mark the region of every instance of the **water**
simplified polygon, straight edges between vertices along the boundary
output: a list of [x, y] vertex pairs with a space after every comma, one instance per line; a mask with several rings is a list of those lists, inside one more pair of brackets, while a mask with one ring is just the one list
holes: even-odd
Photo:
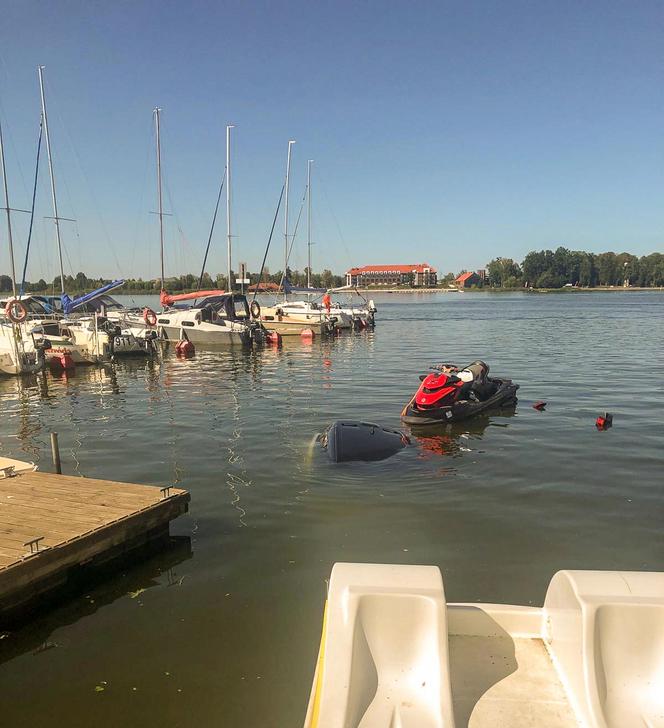
[[[0, 381], [0, 455], [36, 461], [49, 470], [49, 431], [59, 431], [65, 472], [149, 484], [177, 483], [192, 491], [191, 513], [173, 523], [174, 547], [119, 573], [0, 640], [0, 684], [3, 726], [206, 726], [280, 728], [302, 724], [318, 645], [326, 579], [335, 560], [437, 564], [443, 571], [448, 600], [541, 604], [549, 577], [559, 568], [664, 569], [663, 518], [664, 294], [655, 292], [563, 295], [491, 294], [379, 296], [377, 330], [308, 345], [288, 340], [281, 350], [198, 352], [193, 359], [121, 363], [114, 371], [81, 367], [73, 377]], [[507, 412], [414, 441], [417, 445], [382, 463], [332, 465], [316, 450], [308, 457], [310, 438], [335, 418], [361, 418], [399, 427], [399, 414], [429, 364], [442, 361], [467, 362], [478, 357], [521, 384], [516, 414]], [[614, 428], [598, 433], [593, 420], [606, 409], [614, 413]], [[540, 398], [549, 402], [546, 412], [537, 412], [529, 405]]]

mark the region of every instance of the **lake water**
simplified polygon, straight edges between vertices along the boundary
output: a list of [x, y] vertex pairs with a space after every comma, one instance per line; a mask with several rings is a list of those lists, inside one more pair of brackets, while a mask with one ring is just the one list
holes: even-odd
[[[193, 359], [119, 363], [115, 369], [79, 368], [73, 376], [0, 380], [0, 455], [33, 460], [50, 471], [49, 432], [59, 432], [65, 473], [151, 484], [178, 484], [192, 492], [191, 513], [172, 524], [173, 547], [105, 580], [15, 632], [0, 635], [1, 726], [190, 728], [204, 726], [280, 728], [302, 725], [317, 652], [327, 577], [334, 561], [434, 564], [442, 568], [448, 600], [541, 604], [549, 578], [560, 568], [664, 570], [664, 293], [615, 293], [582, 295], [472, 294], [377, 296], [377, 329], [308, 344], [287, 340], [279, 350], [197, 352]], [[521, 384], [516, 412], [501, 413], [420, 438], [389, 461], [372, 464], [330, 464], [318, 449], [309, 455], [311, 438], [336, 418], [359, 418], [398, 428], [400, 411], [430, 364], [442, 361], [465, 363], [478, 357]], [[614, 414], [614, 428], [599, 433], [593, 422], [606, 409]], [[549, 402], [545, 413], [530, 407], [538, 398]]]

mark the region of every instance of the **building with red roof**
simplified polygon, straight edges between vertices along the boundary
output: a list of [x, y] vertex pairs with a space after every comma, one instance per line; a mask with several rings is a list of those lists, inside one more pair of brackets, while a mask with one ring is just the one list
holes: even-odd
[[346, 284], [359, 287], [378, 286], [411, 285], [417, 287], [428, 287], [437, 285], [437, 270], [426, 263], [421, 264], [399, 265], [371, 265], [352, 268], [346, 272]]
[[464, 273], [460, 274], [454, 281], [454, 285], [459, 288], [469, 288], [473, 285], [477, 285], [482, 282], [482, 278], [476, 272], [471, 271]]

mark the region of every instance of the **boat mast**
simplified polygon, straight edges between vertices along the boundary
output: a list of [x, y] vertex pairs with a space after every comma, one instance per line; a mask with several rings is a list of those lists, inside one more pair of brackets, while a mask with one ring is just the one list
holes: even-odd
[[307, 219], [308, 223], [307, 240], [308, 257], [307, 270], [307, 288], [311, 288], [311, 210], [311, 167], [314, 160], [308, 160], [307, 179]]
[[8, 183], [7, 181], [3, 141], [2, 130], [2, 126], [0, 121], [0, 165], [2, 169], [2, 174], [4, 191], [5, 209], [7, 217], [8, 238], [11, 272], [13, 299], [17, 296], [16, 284], [15, 267], [12, 230], [11, 221], [11, 211], [9, 203]]
[[232, 292], [233, 284], [232, 286], [231, 269], [232, 262], [231, 258], [232, 248], [231, 223], [231, 130], [235, 125], [227, 125], [226, 130], [226, 202], [227, 224], [227, 275], [228, 291]]
[[[285, 280], [288, 265], [289, 249], [288, 221], [289, 207], [289, 184], [290, 176], [291, 154], [292, 145], [295, 143], [295, 140], [289, 140], [288, 145], [287, 164], [285, 186], [285, 205], [284, 226], [285, 248], [284, 269], [282, 279]], [[284, 297], [286, 296], [284, 286]]]
[[56, 230], [56, 236], [58, 253], [60, 270], [61, 288], [61, 294], [65, 293], [61, 237], [59, 224], [60, 220], [58, 212], [55, 182], [47, 117], [43, 78], [43, 71], [45, 67], [40, 65], [38, 68], [42, 113], [42, 117], [46, 142], [52, 199], [53, 213]]
[[163, 224], [162, 176], [161, 171], [160, 123], [160, 118], [161, 108], [155, 107], [153, 113], [155, 122], [156, 138], [156, 150], [157, 156], [156, 163], [157, 179], [158, 201], [158, 209], [160, 236], [160, 260], [161, 268], [160, 272], [161, 286], [161, 290], [164, 290], [164, 247]]

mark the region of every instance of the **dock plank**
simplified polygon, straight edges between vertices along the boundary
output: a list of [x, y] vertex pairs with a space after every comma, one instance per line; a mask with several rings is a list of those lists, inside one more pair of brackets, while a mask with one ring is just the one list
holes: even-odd
[[[23, 472], [11, 478], [0, 478], [0, 621], [7, 610], [40, 593], [59, 581], [66, 581], [68, 572], [73, 567], [104, 559], [117, 552], [148, 540], [154, 533], [163, 531], [171, 520], [188, 510], [189, 494], [185, 490], [173, 487], [165, 494], [157, 487], [36, 472]], [[38, 552], [32, 553], [26, 542], [43, 536]]]

